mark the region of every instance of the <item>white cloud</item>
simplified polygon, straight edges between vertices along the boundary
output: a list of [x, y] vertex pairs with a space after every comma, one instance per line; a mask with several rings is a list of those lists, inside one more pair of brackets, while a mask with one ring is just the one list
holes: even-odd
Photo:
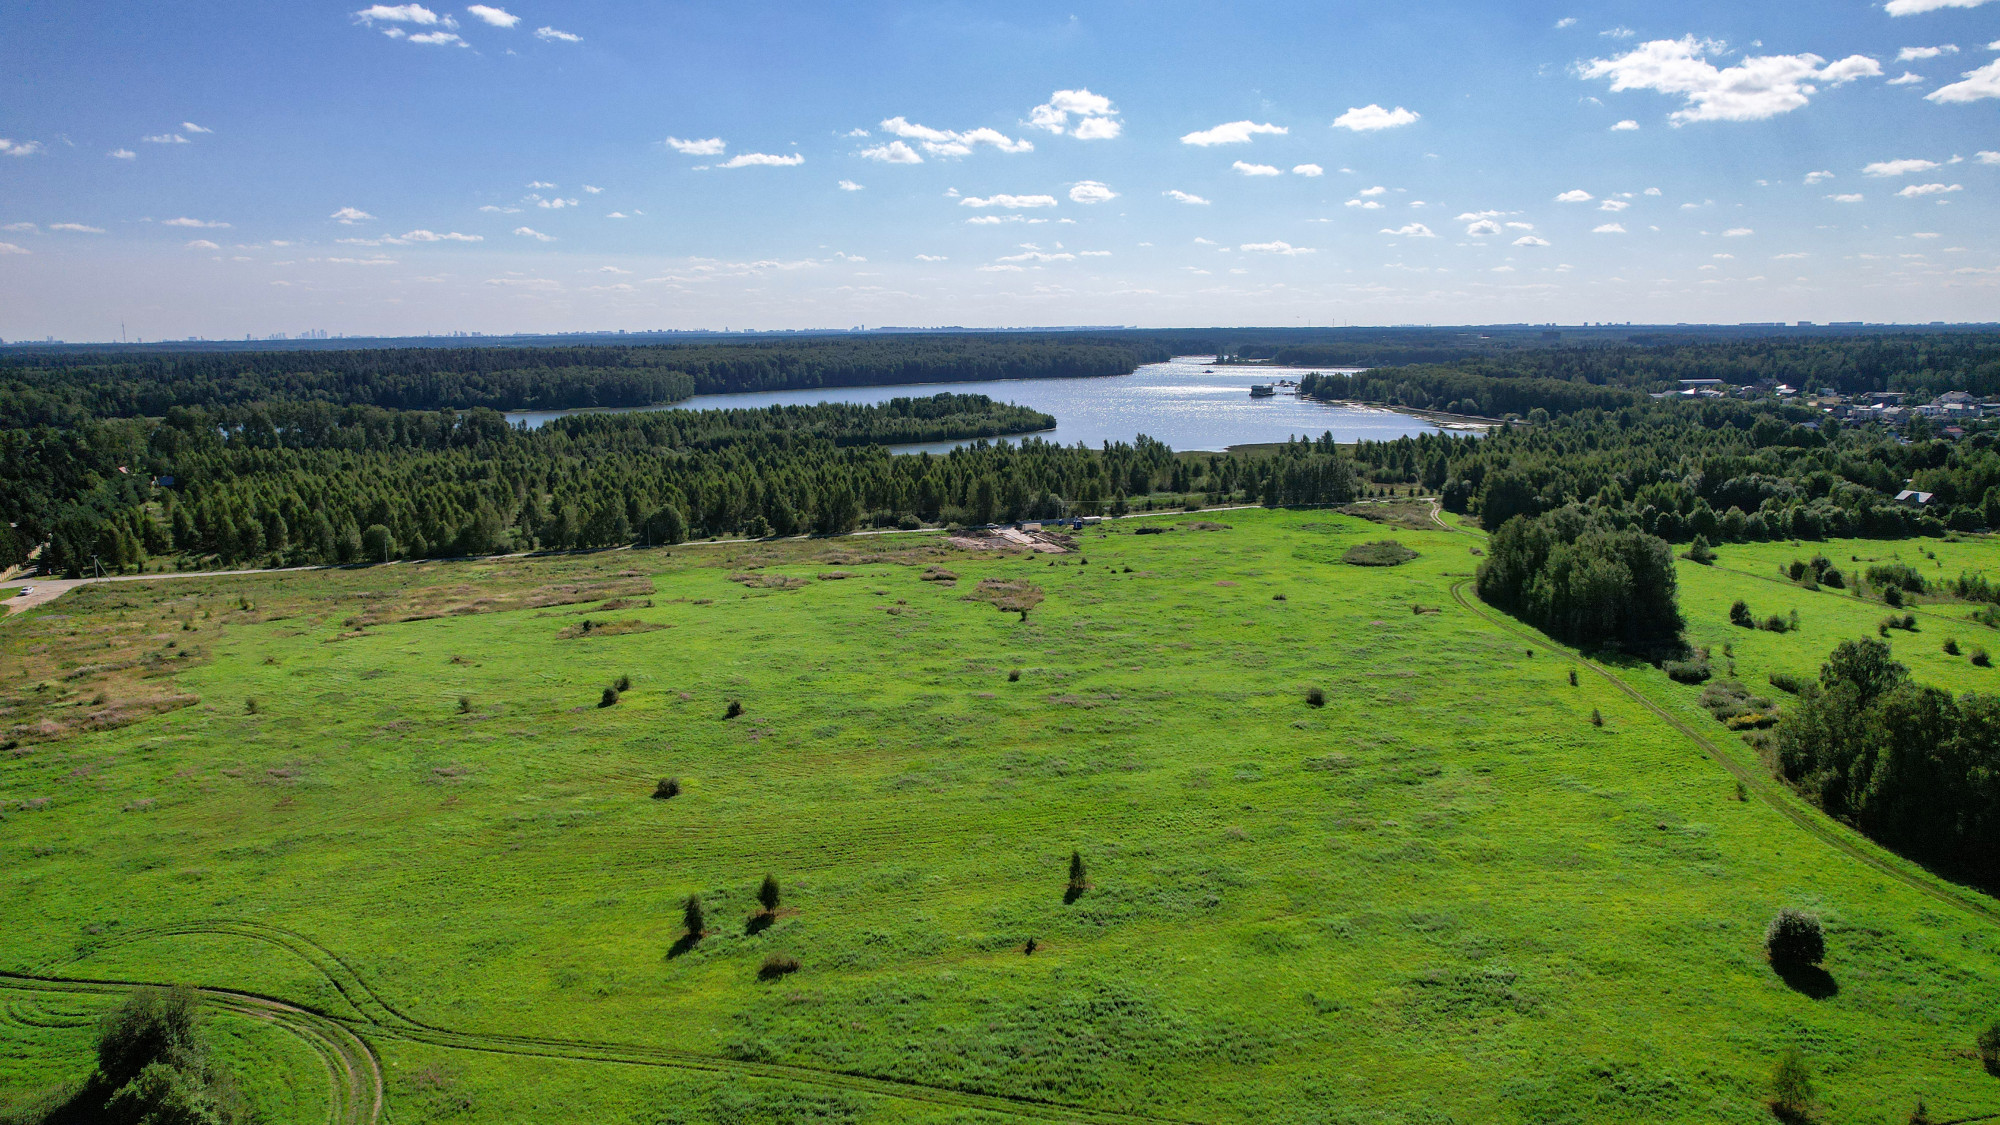
[[1941, 167], [1939, 163], [1923, 159], [1913, 158], [1877, 162], [1866, 165], [1862, 170], [1864, 175], [1880, 177], [1890, 177], [1931, 170]]
[[599, 194], [605, 190], [600, 187], [585, 184], [587, 185], [582, 185], [582, 190], [589, 194]]
[[1864, 196], [1860, 193], [1829, 194], [1826, 198], [1833, 201], [1841, 203], [1859, 203], [1864, 201]]
[[862, 150], [859, 155], [867, 159], [893, 164], [916, 164], [923, 163], [922, 157], [905, 142], [898, 140], [887, 144]]
[[197, 239], [189, 241], [185, 244], [185, 248], [191, 249], [215, 251], [220, 249], [219, 245], [212, 241], [205, 239]]
[[74, 222], [51, 223], [47, 229], [54, 231], [62, 231], [76, 233], [84, 233], [101, 234], [105, 233], [105, 229]]
[[[137, 155], [134, 151], [123, 148], [118, 148], [107, 153], [108, 157], [121, 160], [135, 160]], [[4, 147], [5, 142], [0, 140], [0, 152], [6, 151]]]
[[1033, 144], [1027, 140], [1010, 138], [994, 129], [983, 127], [967, 131], [941, 130], [910, 122], [900, 115], [880, 122], [880, 128], [892, 135], [919, 142], [925, 151], [934, 156], [967, 156], [979, 145], [988, 145], [1004, 153], [1024, 153], [1033, 151]]
[[1601, 37], [1623, 40], [1633, 38], [1637, 33], [1628, 27], [1619, 26], [1598, 32]]
[[1246, 176], [1277, 176], [1281, 174], [1280, 169], [1274, 166], [1249, 163], [1239, 160], [1232, 163], [1232, 169]]
[[537, 29], [534, 34], [538, 38], [548, 42], [556, 42], [577, 43], [583, 41], [581, 36], [559, 30], [549, 26], [544, 26]]
[[767, 166], [786, 167], [802, 165], [806, 158], [801, 154], [776, 155], [761, 153], [741, 153], [715, 166], [724, 169], [730, 169], [751, 166]]
[[1753, 229], [1739, 227], [1725, 230], [1722, 237], [1746, 237], [1754, 234]]
[[1241, 252], [1268, 253], [1289, 256], [1295, 256], [1316, 253], [1315, 248], [1305, 247], [1295, 247], [1285, 241], [1272, 241], [1270, 242], [1245, 244], [1238, 247]]
[[686, 140], [670, 136], [663, 142], [675, 151], [684, 155], [699, 156], [710, 156], [719, 155], [726, 150], [726, 142], [720, 138]]
[[1332, 126], [1358, 132], [1376, 131], [1408, 125], [1418, 120], [1421, 115], [1400, 106], [1388, 111], [1375, 103], [1366, 106], [1350, 108], [1332, 122]]
[[1831, 171], [1814, 171], [1805, 175], [1803, 181], [1807, 186], [1819, 184], [1836, 177]]
[[1962, 81], [1942, 87], [1925, 96], [1927, 100], [1940, 104], [1960, 104], [1990, 98], [2000, 98], [2000, 61], [1996, 61], [1983, 67], [1962, 73]]
[[463, 47], [470, 46], [461, 37], [454, 33], [444, 31], [426, 32], [407, 36], [407, 42], [422, 45], [457, 45]]
[[1660, 188], [1654, 187], [1649, 187], [1643, 190], [1643, 195], [1651, 197], [1657, 197], [1663, 194]]
[[1636, 131], [1640, 129], [1639, 123], [1635, 120], [1628, 119], [1619, 121], [1609, 128], [1613, 131]]
[[1517, 247], [1545, 247], [1551, 245], [1548, 241], [1533, 235], [1525, 235], [1511, 243]]
[[467, 6], [466, 11], [473, 16], [491, 26], [502, 28], [512, 28], [520, 22], [520, 18], [500, 8], [481, 4]]
[[185, 136], [177, 133], [161, 133], [163, 134], [148, 135], [141, 138], [143, 143], [168, 144], [186, 144], [190, 143]]
[[1427, 238], [1437, 237], [1425, 224], [1412, 222], [1400, 228], [1395, 229], [1383, 228], [1380, 233], [1399, 236]]
[[1363, 197], [1370, 197], [1384, 195], [1387, 191], [1386, 187], [1379, 185], [1359, 190], [1356, 194]]
[[1183, 144], [1205, 147], [1224, 144], [1248, 143], [1257, 134], [1283, 135], [1288, 134], [1289, 128], [1268, 123], [1260, 124], [1245, 119], [1216, 126], [1210, 129], [1185, 134], [1180, 139]]
[[1939, 233], [1935, 232], [1914, 232], [1911, 237], [1919, 239], [1935, 239], [1941, 237]]
[[1627, 233], [1626, 229], [1619, 223], [1614, 222], [1600, 225], [1592, 229], [1592, 233], [1603, 234], [1623, 234]]
[[5, 138], [0, 138], [0, 155], [23, 157], [33, 155], [41, 151], [43, 147], [41, 143], [37, 141], [16, 142]]
[[1466, 235], [1471, 236], [1498, 235], [1504, 232], [1500, 224], [1490, 219], [1477, 219], [1469, 224], [1466, 229]]
[[171, 227], [194, 228], [228, 228], [231, 224], [220, 221], [206, 221], [183, 217], [163, 221], [162, 225]]
[[574, 198], [544, 198], [537, 196], [529, 196], [542, 209], [558, 210], [578, 206], [580, 202]]
[[[616, 211], [607, 213], [606, 218], [622, 220], [633, 217], [621, 211]], [[641, 214], [644, 212], [634, 212]]]
[[1210, 205], [1210, 200], [1194, 194], [1175, 189], [1171, 189], [1163, 193], [1167, 197], [1184, 204], [1203, 205]]
[[[1074, 138], [1084, 140], [1111, 139], [1120, 135], [1123, 126], [1116, 119], [1119, 112], [1106, 97], [1095, 94], [1086, 89], [1054, 91], [1049, 102], [1032, 108], [1029, 125], [1060, 135], [1066, 132]], [[1069, 118], [1073, 115], [1081, 118], [1073, 129], [1069, 128]]]
[[354, 18], [361, 23], [371, 25], [376, 21], [416, 24], [422, 26], [435, 26], [456, 27], [454, 22], [417, 3], [393, 6], [377, 4], [353, 13]]
[[851, 180], [843, 179], [838, 182], [838, 186], [841, 190], [851, 192], [864, 190], [864, 185], [858, 183]]
[[1002, 193], [983, 198], [968, 196], [960, 200], [960, 205], [977, 208], [997, 207], [1011, 209], [1054, 207], [1058, 203], [1051, 195], [1015, 195]]
[[1947, 8], [1972, 8], [1983, 4], [1987, 0], [1891, 0], [1884, 6], [1890, 16], [1902, 16], [1925, 13]]
[[28, 221], [23, 221], [0, 226], [0, 231], [15, 232], [33, 232], [39, 229], [36, 223]]
[[2000, 151], [1982, 150], [1976, 154], [1977, 161], [1982, 164], [1995, 165], [2000, 165]]
[[373, 220], [375, 216], [359, 209], [349, 206], [345, 206], [328, 216], [345, 225], [352, 225], [359, 222]]
[[1898, 54], [1895, 61], [1902, 62], [1935, 58], [1945, 54], [1956, 54], [1960, 49], [1955, 45], [1946, 45], [1923, 47], [1903, 47]]
[[535, 230], [525, 225], [514, 229], [512, 233], [519, 236], [529, 237], [544, 242], [556, 241], [555, 237]]
[[1609, 212], [1618, 212], [1629, 208], [1630, 204], [1624, 200], [1608, 199], [1600, 203], [1599, 210]]
[[939, 262], [948, 260], [948, 256], [939, 255], [919, 254], [914, 256], [916, 260], [928, 262]]
[[1065, 252], [1050, 253], [1033, 249], [1029, 249], [1021, 253], [1002, 257], [996, 260], [1002, 262], [1018, 262], [1031, 261], [1038, 262], [1071, 261], [1075, 260], [1076, 255]]
[[1888, 81], [1884, 84], [1898, 86], [1921, 84], [1926, 81], [1924, 77], [1913, 72], [1907, 71], [1901, 75]]
[[536, 180], [526, 185], [527, 188], [532, 190], [551, 189], [558, 188], [558, 184], [551, 182]]
[[1575, 189], [1561, 193], [1555, 197], [1556, 201], [1568, 203], [1589, 202], [1596, 198], [1590, 193], [1582, 189]]
[[1792, 252], [1775, 255], [1773, 260], [1798, 260], [1810, 257], [1809, 253], [1801, 252]]
[[1498, 210], [1466, 211], [1456, 217], [1456, 221], [1472, 222], [1484, 219], [1495, 219], [1504, 214]]
[[1082, 181], [1071, 188], [1068, 194], [1071, 201], [1082, 204], [1093, 204], [1106, 202], [1117, 197], [1117, 193], [1101, 182], [1095, 181]]
[[32, 252], [18, 245], [8, 242], [0, 241], [0, 255], [26, 255]]
[[1114, 255], [1111, 251], [1097, 250], [1092, 251], [1081, 251], [1079, 257], [1109, 257]]
[[1535, 229], [1532, 223], [1517, 221], [1510, 221], [1505, 224], [1507, 228], [1516, 230], [1531, 231]]
[[1576, 17], [1565, 17], [1558, 20], [1554, 26], [1557, 29], [1565, 29], [1575, 26], [1578, 21]]
[[1351, 199], [1345, 202], [1346, 207], [1368, 210], [1375, 210], [1384, 209], [1385, 204], [1372, 200]]
[[191, 122], [183, 122], [180, 127], [187, 132], [198, 134], [210, 134], [214, 130], [197, 125]]
[[1720, 70], [1702, 56], [1726, 50], [1723, 44], [1690, 36], [1677, 40], [1657, 40], [1645, 43], [1626, 54], [1612, 59], [1592, 59], [1577, 70], [1584, 79], [1609, 78], [1614, 93], [1643, 88], [1685, 97], [1687, 105], [1669, 116], [1675, 126], [1698, 121], [1751, 121], [1764, 119], [1804, 107], [1817, 90], [1814, 81], [1837, 85], [1882, 73], [1879, 62], [1858, 54], [1830, 63], [1814, 54], [1745, 56], [1739, 65]]
[[1913, 184], [1905, 187], [1896, 193], [1900, 197], [1911, 198], [1955, 192], [1963, 190], [1962, 185], [1956, 184], [1930, 183], [1926, 184]]
[[428, 230], [421, 229], [408, 232], [401, 236], [402, 240], [412, 242], [436, 242], [443, 241], [476, 242], [483, 241], [483, 236], [462, 234], [457, 232], [436, 233]]
[[479, 212], [488, 213], [513, 214], [519, 213], [521, 209], [517, 207], [504, 207], [491, 204], [487, 204], [478, 208]]

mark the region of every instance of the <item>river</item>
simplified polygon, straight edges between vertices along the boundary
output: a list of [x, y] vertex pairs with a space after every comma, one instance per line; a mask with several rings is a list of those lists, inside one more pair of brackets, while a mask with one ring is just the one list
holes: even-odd
[[[1143, 366], [1128, 376], [1030, 379], [961, 383], [830, 388], [694, 396], [667, 407], [627, 408], [700, 410], [841, 402], [868, 404], [939, 393], [982, 394], [1054, 415], [1058, 426], [1033, 436], [1065, 444], [1129, 441], [1142, 433], [1177, 450], [1216, 451], [1235, 445], [1277, 442], [1296, 436], [1315, 438], [1330, 431], [1337, 441], [1380, 440], [1439, 431], [1440, 427], [1422, 419], [1387, 410], [1317, 403], [1285, 393], [1265, 398], [1250, 398], [1250, 386], [1297, 379], [1306, 372], [1356, 369], [1213, 366], [1196, 357], [1177, 357], [1171, 361]], [[509, 412], [508, 421], [538, 427], [553, 419], [579, 410]], [[945, 451], [965, 443], [949, 441], [896, 447], [898, 452]]]

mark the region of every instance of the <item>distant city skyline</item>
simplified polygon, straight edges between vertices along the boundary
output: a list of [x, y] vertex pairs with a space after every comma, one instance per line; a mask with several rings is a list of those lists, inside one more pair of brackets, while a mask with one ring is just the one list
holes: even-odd
[[1093, 6], [564, 4], [18, 5], [0, 14], [0, 59], [15, 80], [0, 110], [0, 337], [12, 341], [334, 336], [883, 326], [1489, 324], [2000, 320], [2000, 2], [1949, 0], [1677, 6], [1435, 3], [1387, 12], [1359, 5], [1128, 3]]

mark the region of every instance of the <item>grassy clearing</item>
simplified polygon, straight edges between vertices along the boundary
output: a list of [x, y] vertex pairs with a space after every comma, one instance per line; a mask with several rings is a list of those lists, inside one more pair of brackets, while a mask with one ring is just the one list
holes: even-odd
[[[88, 588], [0, 628], [10, 698], [99, 658], [187, 637], [200, 651], [157, 682], [200, 702], [122, 727], [26, 741], [0, 759], [0, 968], [99, 978], [177, 979], [279, 995], [356, 1021], [382, 1055], [395, 1121], [1008, 1120], [993, 1096], [1188, 1121], [1761, 1121], [1779, 1054], [1801, 1050], [1829, 1121], [1902, 1121], [1920, 1096], [1940, 1118], [2000, 1109], [2000, 1082], [1980, 1069], [1973, 1038], [2000, 1010], [2000, 930], [1845, 856], [1755, 799], [1681, 734], [1554, 646], [1494, 627], [1450, 596], [1480, 561], [1472, 534], [1398, 528], [1415, 560], [1372, 569], [1339, 562], [1383, 528], [1341, 514], [1231, 511], [1228, 530], [1141, 537], [1130, 522], [1083, 534], [1076, 556], [949, 551], [931, 537], [719, 547]], [[1682, 603], [1717, 675], [1783, 704], [1769, 671], [1811, 675], [1836, 640], [1874, 632], [1882, 604], [1777, 581], [1777, 566], [1813, 546], [1724, 546], [1714, 568], [1681, 562]], [[87, 1032], [40, 1026], [37, 1006], [0, 990], [0, 1098], [20, 1098], [86, 1068]], [[1787, 905], [1827, 919], [1831, 994], [1793, 989], [1763, 962], [1764, 926]], [[1921, 680], [1993, 691], [1997, 673], [1941, 651], [1948, 628], [1971, 647], [1965, 607], [1916, 606], [1923, 631], [1890, 639]], [[1617, 674], [1745, 762], [1756, 755], [1684, 686], [1643, 665]], [[251, 1082], [312, 1092], [314, 1058], [269, 1028], [243, 1040]], [[604, 605], [542, 601], [589, 591], [647, 629], [562, 638]], [[1946, 576], [1991, 565], [1991, 544], [1929, 544]], [[1739, 597], [1763, 616], [1799, 610], [1800, 629], [1782, 635], [1728, 624]], [[1921, 549], [1911, 544], [1819, 544], [1836, 561]], [[689, 894], [703, 902], [706, 934], [677, 951]], [[764, 874], [783, 882], [784, 908], [759, 923]], [[402, 1018], [451, 1030], [462, 1047], [414, 1039]], [[84, 699], [125, 671], [61, 682]], [[501, 1035], [563, 1041], [526, 1058]], [[1087, 888], [1070, 893], [1071, 852], [1087, 866]], [[614, 707], [599, 692], [629, 676]]]

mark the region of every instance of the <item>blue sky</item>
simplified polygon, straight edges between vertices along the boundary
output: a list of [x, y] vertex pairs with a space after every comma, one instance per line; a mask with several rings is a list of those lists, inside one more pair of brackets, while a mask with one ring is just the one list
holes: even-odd
[[0, 338], [229, 338], [313, 329], [352, 334], [920, 325], [1485, 323], [1519, 321], [2000, 320], [2000, 0], [1639, 4], [1106, 2], [1093, 4], [504, 2], [487, 5], [318, 3], [173, 5], [15, 0], [0, 13]]

